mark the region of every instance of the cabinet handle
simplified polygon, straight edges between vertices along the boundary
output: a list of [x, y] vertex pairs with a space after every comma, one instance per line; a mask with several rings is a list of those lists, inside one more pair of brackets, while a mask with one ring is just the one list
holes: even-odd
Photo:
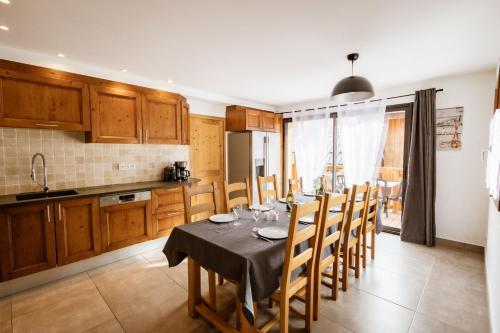
[[109, 223], [109, 218], [106, 219], [107, 227], [107, 247], [111, 246], [110, 245], [110, 232], [111, 234]]
[[62, 221], [61, 206], [61, 204], [58, 204], [59, 216], [59, 220]]
[[149, 139], [149, 131], [146, 129], [145, 131], [146, 143], [148, 143]]
[[58, 127], [58, 125], [56, 124], [51, 124], [37, 123], [36, 126], [40, 126], [51, 127]]
[[47, 207], [47, 213], [48, 223], [52, 222], [50, 220], [50, 205], [45, 206]]
[[142, 138], [143, 140], [142, 135], [142, 129], [139, 129], [139, 142], [141, 142], [143, 141]]

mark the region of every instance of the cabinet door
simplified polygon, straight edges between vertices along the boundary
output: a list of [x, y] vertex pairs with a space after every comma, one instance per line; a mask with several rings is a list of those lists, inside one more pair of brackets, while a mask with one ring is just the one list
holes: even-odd
[[151, 94], [143, 96], [143, 108], [142, 112], [143, 118], [144, 140], [145, 143], [157, 144], [181, 144], [181, 103], [179, 99], [166, 94]]
[[169, 189], [161, 188], [163, 189], [156, 189], [152, 191], [152, 214], [184, 210], [182, 187], [178, 187]]
[[275, 122], [275, 114], [271, 112], [262, 112], [262, 122], [263, 126], [262, 127], [264, 131], [269, 131], [273, 132], [276, 131]]
[[262, 128], [262, 112], [257, 110], [250, 109], [246, 109], [246, 129], [249, 130], [261, 130]]
[[41, 204], [21, 206], [0, 210], [0, 240], [2, 271], [2, 280], [7, 280], [30, 274], [56, 266], [56, 248], [54, 222], [53, 221], [52, 203], [49, 204]]
[[185, 145], [189, 145], [190, 143], [190, 116], [189, 104], [183, 101], [181, 105], [182, 105], [181, 112], [182, 116], [181, 118], [182, 138], [182, 144]]
[[37, 75], [0, 69], [0, 126], [72, 130], [77, 131], [90, 131], [89, 90], [88, 85], [77, 81], [50, 78]]
[[151, 205], [150, 201], [142, 201], [101, 208], [101, 221], [102, 252], [110, 251], [152, 239], [151, 209]]
[[56, 216], [57, 252], [57, 260], [59, 266], [101, 254], [101, 243], [99, 217], [99, 207], [98, 200], [95, 196], [94, 198], [87, 198], [61, 201], [54, 204]]
[[142, 128], [141, 105], [140, 95], [137, 91], [113, 88], [109, 87], [91, 86], [90, 89], [91, 114], [92, 125], [91, 142], [108, 143], [142, 143]]

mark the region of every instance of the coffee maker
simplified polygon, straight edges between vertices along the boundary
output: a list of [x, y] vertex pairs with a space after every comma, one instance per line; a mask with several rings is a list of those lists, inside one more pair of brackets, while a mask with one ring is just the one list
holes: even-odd
[[175, 180], [186, 181], [189, 179], [190, 175], [190, 171], [186, 169], [187, 165], [187, 162], [185, 161], [177, 161], [174, 163], [175, 173]]

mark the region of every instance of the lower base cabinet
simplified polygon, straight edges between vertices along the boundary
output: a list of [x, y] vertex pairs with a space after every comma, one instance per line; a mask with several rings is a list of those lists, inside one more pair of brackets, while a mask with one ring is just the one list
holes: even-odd
[[57, 260], [57, 265], [64, 265], [101, 254], [101, 237], [99, 219], [99, 205], [97, 197], [86, 198], [60, 201], [55, 203], [54, 206], [56, 216]]
[[153, 238], [169, 236], [175, 226], [184, 224], [184, 205], [182, 187], [176, 187], [178, 188], [164, 189], [156, 189], [152, 191], [152, 204]]
[[151, 201], [139, 201], [114, 206], [102, 207], [100, 211], [101, 237], [102, 252], [107, 252], [152, 239], [151, 206]]
[[17, 206], [0, 210], [0, 243], [2, 280], [7, 280], [38, 272], [56, 266], [56, 246], [55, 231], [53, 213], [53, 203], [41, 204]]

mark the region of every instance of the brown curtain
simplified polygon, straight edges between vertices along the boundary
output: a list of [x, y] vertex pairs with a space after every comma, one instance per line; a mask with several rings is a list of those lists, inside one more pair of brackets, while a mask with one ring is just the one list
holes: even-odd
[[412, 111], [405, 129], [409, 139], [405, 144], [405, 158], [403, 188], [403, 209], [401, 235], [402, 240], [431, 246], [435, 246], [435, 193], [436, 171], [435, 126], [436, 96], [435, 88], [416, 92]]

